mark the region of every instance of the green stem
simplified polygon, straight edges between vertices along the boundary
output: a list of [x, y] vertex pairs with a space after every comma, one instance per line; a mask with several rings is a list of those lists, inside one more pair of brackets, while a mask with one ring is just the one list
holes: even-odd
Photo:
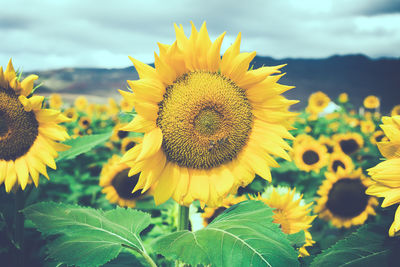
[[188, 230], [189, 222], [189, 207], [179, 205], [179, 212], [178, 229], [176, 230], [180, 231], [184, 230]]
[[[177, 231], [189, 230], [189, 207], [179, 205], [179, 210], [178, 227]], [[176, 262], [175, 260], [175, 267], [182, 267], [186, 265], [184, 263], [177, 260]]]
[[24, 267], [24, 216], [21, 210], [24, 209], [25, 204], [25, 200], [24, 193], [22, 189], [18, 188], [15, 197], [15, 234], [14, 239], [16, 244], [19, 251], [18, 261], [22, 267], [23, 265]]
[[148, 264], [149, 262], [149, 266], [153, 267], [157, 267], [157, 266], [150, 256], [144, 251], [142, 251], [134, 247], [128, 245], [122, 244], [123, 247], [130, 249], [142, 255], [147, 262]]

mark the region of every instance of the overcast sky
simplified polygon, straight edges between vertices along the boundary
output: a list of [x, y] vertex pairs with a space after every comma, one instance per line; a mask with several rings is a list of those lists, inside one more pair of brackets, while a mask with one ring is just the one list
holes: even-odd
[[42, 70], [66, 67], [125, 67], [131, 65], [128, 55], [148, 63], [153, 62], [153, 52], [158, 51], [156, 42], [171, 44], [175, 39], [173, 23], [182, 24], [188, 36], [190, 32], [191, 19], [198, 28], [206, 20], [209, 33], [213, 41], [221, 32], [227, 32], [222, 48], [223, 52], [233, 41], [238, 33], [242, 32], [242, 51], [256, 51], [258, 55], [280, 58], [292, 57], [315, 58], [327, 57], [336, 54], [347, 54], [362, 53], [374, 58], [383, 57], [400, 57], [400, 0], [269, 0], [245, 1], [225, 0], [179, 1], [175, 0], [161, 1], [148, 0], [142, 1], [94, 1], [74, 0], [10, 1], [0, 0], [0, 66], [5, 66], [11, 56], [16, 67], [22, 67], [24, 71]]

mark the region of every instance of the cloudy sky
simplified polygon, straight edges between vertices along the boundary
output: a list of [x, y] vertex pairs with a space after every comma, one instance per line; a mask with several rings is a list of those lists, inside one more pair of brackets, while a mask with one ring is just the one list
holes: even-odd
[[13, 58], [14, 65], [22, 67], [24, 71], [52, 69], [66, 67], [125, 67], [130, 65], [129, 55], [147, 63], [153, 62], [153, 52], [157, 50], [157, 42], [171, 44], [174, 40], [173, 23], [182, 24], [186, 32], [190, 33], [190, 20], [199, 28], [205, 20], [212, 40], [223, 32], [227, 32], [222, 48], [223, 52], [234, 40], [238, 32], [242, 32], [242, 51], [257, 51], [258, 55], [271, 56], [276, 58], [297, 57], [315, 58], [326, 57], [336, 54], [363, 53], [373, 58], [386, 57], [400, 57], [400, 0], [280, 0], [250, 0], [246, 1], [226, 0], [179, 1], [175, 0], [115, 1], [53, 0], [31, 1], [12, 1], [0, 0], [0, 66], [6, 65], [9, 58]]

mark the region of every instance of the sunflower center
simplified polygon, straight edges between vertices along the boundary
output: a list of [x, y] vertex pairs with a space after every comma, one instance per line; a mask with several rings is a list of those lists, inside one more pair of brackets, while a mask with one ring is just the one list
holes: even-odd
[[340, 145], [342, 150], [345, 154], [349, 155], [355, 152], [359, 149], [359, 146], [356, 140], [352, 139], [348, 139], [350, 140], [344, 140], [340, 141]]
[[335, 173], [337, 171], [339, 166], [343, 168], [344, 169], [345, 169], [345, 165], [342, 161], [338, 160], [335, 160], [332, 165], [332, 169], [333, 169]]
[[120, 197], [124, 199], [134, 199], [140, 196], [141, 194], [141, 190], [139, 190], [134, 193], [132, 193], [132, 191], [136, 185], [138, 181], [139, 177], [139, 173], [131, 177], [128, 176], [129, 170], [129, 168], [123, 170], [116, 174], [111, 183], [114, 188], [119, 196]]
[[132, 141], [130, 142], [125, 146], [125, 150], [127, 151], [134, 147], [136, 144], [136, 143]]
[[360, 179], [355, 179], [345, 178], [338, 181], [334, 184], [329, 192], [328, 196], [328, 200], [326, 206], [334, 215], [345, 218], [352, 218], [357, 216], [364, 211], [368, 204], [369, 197], [365, 193], [366, 187], [362, 183]]
[[302, 158], [304, 163], [308, 165], [312, 165], [318, 162], [319, 160], [319, 154], [312, 150], [306, 150], [308, 151], [304, 152]]
[[168, 160], [184, 167], [200, 169], [209, 169], [228, 162], [235, 158], [247, 142], [252, 126], [253, 117], [250, 103], [247, 98], [244, 91], [229, 79], [216, 72], [195, 71], [182, 75], [170, 86], [166, 88], [163, 100], [159, 103], [159, 111], [157, 121], [157, 125], [161, 128], [163, 135], [162, 147]]
[[128, 132], [127, 131], [119, 130], [117, 133], [118, 138], [121, 139], [122, 139], [128, 136]]
[[0, 88], [0, 160], [11, 161], [9, 160], [14, 160], [26, 154], [32, 146], [38, 135], [38, 126], [39, 126], [33, 111], [27, 112], [24, 109], [13, 89], [7, 88]]

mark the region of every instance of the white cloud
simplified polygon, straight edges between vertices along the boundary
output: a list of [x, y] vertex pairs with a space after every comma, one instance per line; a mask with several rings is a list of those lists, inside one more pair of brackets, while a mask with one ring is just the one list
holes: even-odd
[[265, 1], [261, 0], [244, 2], [231, 0], [219, 1], [180, 1], [176, 0], [164, 1], [92, 1], [67, 0], [49, 1], [7, 1], [7, 8], [0, 9], [0, 65], [5, 65], [11, 56], [17, 65], [27, 70], [48, 69], [66, 67], [124, 67], [130, 65], [128, 55], [148, 63], [153, 61], [153, 51], [158, 51], [156, 42], [170, 43], [174, 41], [173, 22], [182, 23], [186, 32], [190, 33], [190, 19], [200, 28], [202, 22], [206, 21], [211, 38], [214, 39], [224, 31], [228, 31], [222, 47], [223, 51], [233, 42], [238, 32], [242, 32], [242, 51], [256, 51], [260, 55], [276, 57], [326, 57], [334, 54], [363, 53], [372, 57], [388, 56], [399, 57], [400, 33], [400, 1], [356, 0], [351, 2], [343, 0], [320, 1], [316, 0]]

